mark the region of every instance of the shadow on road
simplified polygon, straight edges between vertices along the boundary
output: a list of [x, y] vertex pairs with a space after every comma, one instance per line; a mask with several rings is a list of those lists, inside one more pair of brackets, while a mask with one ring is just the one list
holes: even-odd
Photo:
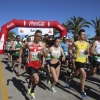
[[[99, 86], [100, 86], [100, 79], [95, 78], [91, 76], [92, 77], [87, 77], [86, 81], [96, 85]], [[99, 75], [98, 77], [100, 77]]]
[[[91, 87], [87, 86], [85, 86], [85, 90], [88, 96], [96, 100], [100, 100], [100, 96], [99, 93], [100, 91], [97, 90]], [[72, 80], [70, 84], [71, 87], [69, 89], [80, 93], [80, 83], [76, 82], [77, 81]], [[65, 91], [73, 95], [79, 99], [79, 100], [81, 99], [83, 98], [81, 98], [67, 90], [66, 90], [65, 86], [63, 86], [59, 83], [57, 83], [56, 86]], [[99, 88], [99, 87], [98, 86], [98, 88]], [[67, 89], [68, 89], [68, 88], [67, 87]], [[98, 93], [97, 94], [97, 92], [98, 92]]]
[[7, 85], [9, 85], [10, 80], [16, 88], [20, 91], [25, 98], [25, 100], [29, 100], [29, 99], [26, 95], [26, 91], [27, 93], [25, 86], [22, 84], [27, 83], [23, 81], [15, 78], [14, 76], [12, 79], [8, 79], [7, 81]]
[[57, 83], [56, 86], [64, 91], [73, 95], [79, 100], [82, 100], [82, 98], [81, 98], [75, 94], [71, 93], [70, 91], [66, 90], [65, 86], [63, 86], [59, 83]]
[[41, 80], [38, 84], [39, 87], [45, 90], [48, 89], [49, 91], [49, 87], [45, 85]]

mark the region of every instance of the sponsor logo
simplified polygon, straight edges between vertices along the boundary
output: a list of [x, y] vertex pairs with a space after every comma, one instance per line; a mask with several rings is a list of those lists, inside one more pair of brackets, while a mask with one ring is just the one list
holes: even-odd
[[48, 22], [48, 26], [50, 26], [50, 22]]
[[[30, 32], [36, 32], [38, 30], [36, 29], [30, 29]], [[43, 31], [39, 29], [41, 32]]]
[[64, 28], [60, 25], [57, 26], [62, 30], [64, 30]]
[[45, 22], [41, 21], [36, 22], [32, 21], [30, 21], [29, 24], [29, 26], [45, 26]]
[[15, 24], [13, 23], [9, 23], [11, 24], [7, 25], [7, 28], [9, 28], [13, 26]]
[[52, 33], [52, 32], [49, 28], [48, 33]]
[[24, 33], [24, 32], [21, 28], [20, 33]]

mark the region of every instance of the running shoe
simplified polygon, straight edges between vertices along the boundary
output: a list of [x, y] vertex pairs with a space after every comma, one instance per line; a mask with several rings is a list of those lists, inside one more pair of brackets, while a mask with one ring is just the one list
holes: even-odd
[[35, 95], [36, 94], [32, 93], [29, 95], [31, 96], [31, 100], [34, 100], [35, 96]]
[[31, 92], [31, 88], [28, 88], [27, 93], [29, 96]]
[[88, 96], [87, 97], [86, 92], [81, 92], [81, 94], [83, 98], [87, 98]]
[[8, 66], [10, 66], [10, 62], [8, 62]]
[[11, 69], [12, 73], [14, 70], [13, 66]]
[[40, 71], [42, 72], [40, 73], [44, 75], [44, 71]]
[[20, 72], [17, 72], [17, 76], [20, 76]]
[[51, 84], [50, 80], [46, 82], [48, 83], [46, 84]]
[[24, 72], [26, 69], [24, 66], [23, 68]]
[[70, 86], [70, 81], [69, 83], [68, 79], [66, 79], [66, 87], [69, 88]]
[[50, 90], [52, 91], [50, 92], [56, 93], [55, 87], [54, 89], [53, 86]]

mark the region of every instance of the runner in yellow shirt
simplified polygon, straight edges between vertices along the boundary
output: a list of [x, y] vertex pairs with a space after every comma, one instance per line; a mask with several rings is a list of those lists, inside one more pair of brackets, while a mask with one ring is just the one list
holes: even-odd
[[[86, 30], [82, 29], [78, 32], [78, 37], [79, 39], [71, 45], [69, 49], [69, 53], [75, 60], [76, 70], [74, 74], [67, 80], [66, 87], [70, 87], [70, 82], [79, 72], [82, 78], [81, 81], [81, 94], [83, 98], [87, 98], [87, 96], [84, 90], [85, 81], [86, 77], [86, 74], [84, 69], [84, 65], [87, 61], [85, 60], [87, 60], [88, 46], [89, 45], [88, 42], [84, 41], [85, 39], [85, 31]], [[72, 51], [75, 46], [75, 54], [72, 53]]]

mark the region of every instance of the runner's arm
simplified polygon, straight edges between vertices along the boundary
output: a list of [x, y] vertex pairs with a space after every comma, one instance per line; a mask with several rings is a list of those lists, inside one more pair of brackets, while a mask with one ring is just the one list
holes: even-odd
[[41, 52], [40, 50], [40, 54], [41, 54], [45, 57], [47, 57], [46, 48], [44, 43], [43, 42], [42, 48], [43, 48]]
[[96, 47], [96, 42], [93, 42], [93, 43], [90, 48], [90, 53], [95, 56], [98, 56], [98, 54], [94, 52], [94, 51]]
[[4, 43], [4, 50], [6, 50], [6, 43]]
[[22, 54], [24, 49], [29, 48], [28, 44], [24, 44], [26, 45], [22, 45], [24, 46], [20, 48], [19, 54], [19, 58], [21, 58]]
[[74, 56], [74, 55], [72, 51], [73, 51], [74, 47], [76, 47], [76, 43], [75, 42], [69, 47], [68, 52], [73, 58]]
[[65, 55], [63, 49], [61, 47], [61, 53], [63, 58], [65, 59]]
[[10, 45], [12, 45], [12, 50], [16, 51], [14, 50], [16, 50], [15, 47], [15, 42], [14, 42]]

